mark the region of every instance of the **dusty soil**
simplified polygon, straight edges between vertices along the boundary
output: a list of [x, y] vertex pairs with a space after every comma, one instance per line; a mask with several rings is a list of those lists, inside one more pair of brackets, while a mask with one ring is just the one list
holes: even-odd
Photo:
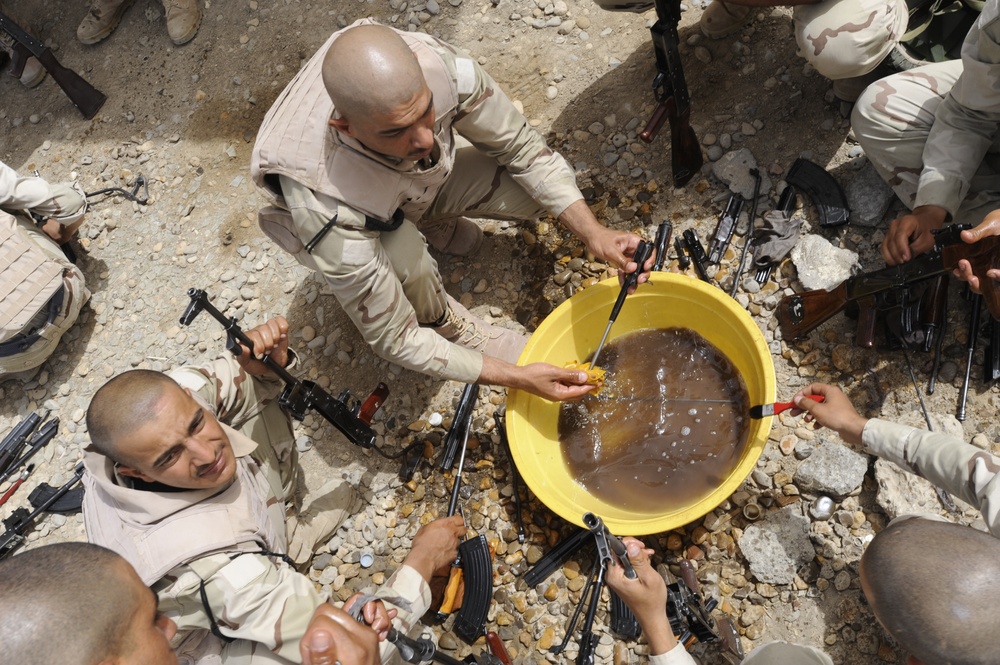
[[[221, 331], [206, 318], [190, 330], [176, 326], [190, 286], [205, 287], [226, 307], [251, 323], [273, 314], [284, 314], [298, 332], [294, 340], [309, 376], [336, 392], [345, 387], [362, 394], [384, 379], [393, 389], [379, 430], [389, 450], [422, 435], [431, 412], [449, 413], [461, 386], [436, 382], [390, 365], [372, 355], [319, 282], [263, 239], [254, 222], [260, 201], [247, 177], [254, 132], [278, 92], [332, 30], [367, 15], [403, 27], [417, 11], [422, 28], [471, 52], [580, 172], [580, 181], [604, 221], [613, 227], [650, 232], [657, 222], [670, 218], [679, 230], [696, 225], [706, 239], [729, 195], [726, 187], [706, 174], [679, 191], [671, 187], [667, 133], [646, 149], [633, 152], [637, 178], [603, 165], [614, 135], [642, 126], [654, 106], [649, 86], [655, 71], [647, 27], [654, 14], [607, 13], [586, 0], [568, 0], [565, 36], [555, 27], [536, 29], [525, 22], [537, 5], [527, 0], [452, 0], [431, 12], [424, 3], [256, 1], [206, 2], [205, 17], [196, 40], [180, 48], [170, 45], [158, 1], [137, 0], [111, 38], [90, 48], [76, 42], [75, 28], [86, 10], [85, 3], [8, 1], [3, 4], [56, 49], [57, 56], [109, 96], [97, 119], [85, 121], [50, 80], [30, 91], [8, 76], [0, 77], [0, 159], [23, 172], [36, 168], [50, 180], [78, 179], [87, 190], [113, 185], [129, 186], [139, 172], [149, 178], [152, 201], [144, 207], [112, 199], [95, 206], [80, 237], [80, 261], [94, 295], [87, 312], [40, 373], [0, 384], [0, 416], [6, 424], [46, 404], [64, 419], [58, 445], [32, 480], [66, 476], [86, 442], [81, 418], [92, 393], [107, 377], [133, 366], [164, 368], [221, 352]], [[732, 148], [748, 147], [776, 184], [797, 156], [806, 154], [844, 182], [850, 179], [848, 125], [830, 92], [830, 84], [797, 58], [788, 10], [760, 10], [747, 30], [717, 42], [699, 38], [697, 6], [683, 14], [682, 55], [693, 102], [692, 121], [699, 136], [744, 133]], [[533, 328], [567, 293], [553, 282], [559, 248], [574, 244], [548, 222], [526, 235], [501, 223], [480, 254], [469, 259], [440, 258], [442, 271], [457, 296], [469, 293], [477, 311]], [[748, 646], [778, 637], [827, 648], [840, 663], [902, 662], [902, 655], [873, 627], [854, 579], [849, 589], [782, 589], [744, 642]], [[302, 440], [319, 442], [303, 459], [306, 485], [312, 490], [337, 473], [362, 482], [383, 516], [394, 507], [375, 492], [386, 486], [401, 506], [413, 501], [410, 490], [393, 481], [396, 465], [361, 453], [312, 416], [301, 426]], [[915, 409], [898, 357], [859, 353], [857, 372], [820, 367], [819, 378], [847, 383], [872, 415], [895, 415]], [[802, 351], [775, 355], [781, 398], [812, 377], [800, 369]], [[850, 227], [829, 235], [863, 249], [867, 266], [880, 267], [869, 248], [881, 234]], [[533, 501], [535, 543], [566, 526]], [[48, 542], [83, 537], [78, 518], [59, 529], [49, 524], [32, 542]], [[868, 482], [860, 497], [868, 532], [883, 522]], [[933, 411], [952, 412], [957, 387], [947, 381], [930, 404]], [[503, 393], [494, 390], [481, 404], [477, 426], [486, 431]], [[541, 635], [515, 645], [523, 663], [543, 658], [535, 648]], [[428, 492], [422, 515], [442, 514], [446, 503]], [[834, 340], [849, 335], [850, 322], [829, 323]], [[980, 428], [996, 427], [973, 417], [965, 426], [970, 436]], [[481, 278], [491, 286], [484, 293], [470, 294]], [[985, 405], [990, 396], [977, 385], [975, 399]], [[879, 373], [874, 385], [862, 369], [869, 365]], [[757, 317], [766, 330], [771, 311]], [[595, 122], [605, 126], [599, 134], [588, 130]], [[503, 611], [517, 616], [509, 600]]]

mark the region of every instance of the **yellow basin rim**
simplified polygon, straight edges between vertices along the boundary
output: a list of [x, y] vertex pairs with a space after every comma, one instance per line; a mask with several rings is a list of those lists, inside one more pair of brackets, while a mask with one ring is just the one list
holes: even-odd
[[[691, 504], [667, 506], [655, 514], [629, 512], [592, 496], [572, 478], [562, 457], [557, 430], [560, 405], [520, 390], [511, 390], [508, 399], [508, 426], [511, 451], [517, 467], [529, 488], [541, 502], [567, 521], [582, 526], [582, 514], [590, 511], [602, 517], [610, 530], [616, 534], [637, 536], [668, 531], [699, 519], [731, 495], [753, 469], [769, 436], [771, 418], [751, 421], [748, 444], [732, 473], [714, 490]], [[691, 327], [726, 354], [743, 376], [752, 404], [771, 403], [775, 398], [775, 376], [770, 351], [760, 330], [748, 313], [718, 288], [687, 276], [658, 272], [627, 299], [609, 335], [609, 340], [637, 330], [673, 327]], [[520, 356], [519, 365], [544, 361], [559, 366], [575, 360], [584, 361], [597, 347], [620, 289], [617, 279], [609, 279], [587, 288], [561, 304], [538, 327]]]

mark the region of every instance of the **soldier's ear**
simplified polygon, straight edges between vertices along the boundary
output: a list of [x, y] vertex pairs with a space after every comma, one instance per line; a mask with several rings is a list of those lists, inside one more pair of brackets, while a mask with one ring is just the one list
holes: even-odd
[[329, 124], [342, 134], [353, 137], [349, 121], [343, 117], [334, 117], [329, 120]]
[[156, 482], [156, 480], [134, 468], [119, 464], [116, 469], [119, 474], [123, 476], [139, 479], [149, 483]]

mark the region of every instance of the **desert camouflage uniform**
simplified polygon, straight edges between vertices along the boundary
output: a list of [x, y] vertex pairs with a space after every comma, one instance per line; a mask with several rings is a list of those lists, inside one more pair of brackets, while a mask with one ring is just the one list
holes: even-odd
[[[250, 377], [228, 354], [206, 367], [183, 367], [168, 374], [216, 413], [232, 443], [238, 466], [235, 483], [246, 483], [234, 501], [233, 489], [162, 491], [153, 487], [135, 488], [132, 480], [117, 473], [111, 460], [94, 451], [87, 451], [84, 512], [89, 540], [122, 554], [159, 596], [159, 609], [176, 622], [179, 631], [173, 642], [181, 665], [254, 665], [300, 663], [299, 643], [316, 608], [328, 598], [317, 591], [313, 582], [279, 557], [287, 551], [298, 561], [307, 561], [318, 543], [330, 537], [339, 517], [323, 520], [295, 514], [293, 501], [297, 456], [290, 420], [274, 400], [282, 384], [274, 377]], [[395, 621], [398, 629], [408, 631], [430, 604], [430, 589], [417, 572], [403, 565], [388, 581], [380, 593], [412, 601], [410, 610], [401, 609]], [[309, 505], [313, 517], [359, 510], [353, 490], [345, 481]], [[190, 533], [191, 511], [216, 508], [225, 511], [232, 526], [232, 533]], [[182, 527], [170, 533], [183, 542], [157, 540], [157, 530], [170, 520]], [[259, 502], [253, 511], [245, 511], [240, 497], [248, 495]], [[211, 633], [212, 621], [206, 610], [206, 602], [214, 618], [225, 641]], [[116, 528], [115, 519], [131, 527], [125, 536]], [[394, 647], [384, 646], [385, 660], [394, 654]], [[323, 513], [314, 512], [318, 502]]]
[[862, 441], [869, 452], [894, 463], [906, 470], [922, 477], [980, 510], [988, 530], [995, 536], [1000, 537], [1000, 458], [955, 437], [872, 418], [863, 429]]
[[875, 69], [899, 42], [907, 29], [908, 13], [906, 0], [825, 0], [819, 3], [798, 5], [792, 10], [799, 55], [805, 59], [823, 76], [833, 80], [861, 76]]
[[979, 223], [987, 213], [1000, 207], [1000, 79], [1000, 11], [997, 0], [989, 0], [964, 41], [961, 60], [931, 64], [883, 79], [870, 86], [857, 101], [852, 117], [853, 129], [866, 154], [880, 174], [909, 208], [933, 204], [945, 208], [954, 222]]
[[[515, 219], [533, 219], [548, 212], [556, 216], [582, 197], [569, 163], [550, 149], [494, 81], [472, 58], [452, 46], [421, 33], [400, 33], [416, 52], [415, 42], [436, 54], [450, 81], [450, 91], [435, 91], [431, 80], [436, 80], [421, 60], [438, 112], [435, 124], [435, 152], [446, 165], [452, 159], [453, 165], [412, 200], [408, 197], [399, 205], [406, 218], [396, 230], [383, 232], [366, 228], [366, 218], [373, 216], [385, 221], [385, 212], [364, 211], [340, 198], [303, 184], [288, 164], [320, 159], [321, 150], [330, 148], [365, 157], [367, 165], [402, 181], [419, 180], [437, 166], [387, 159], [325, 124], [335, 111], [322, 85], [320, 65], [337, 32], [291, 82], [265, 118], [251, 170], [254, 180], [283, 208], [290, 210], [299, 244], [289, 248], [301, 264], [321, 272], [347, 314], [377, 354], [407, 368], [437, 377], [471, 383], [478, 379], [482, 366], [482, 354], [449, 342], [426, 326], [442, 322], [449, 308], [442, 279], [419, 231], [422, 224], [464, 216]], [[277, 143], [277, 155], [261, 154], [269, 134], [282, 131], [299, 136], [306, 130], [282, 128], [275, 119], [291, 113], [289, 105], [314, 107], [309, 124], [321, 124], [325, 129], [312, 154], [297, 155], [287, 139]], [[301, 248], [336, 216], [337, 221], [311, 253]], [[446, 93], [458, 101], [451, 108], [439, 109]], [[389, 212], [396, 205], [380, 200]], [[356, 196], [373, 197], [370, 186], [365, 193]], [[305, 86], [309, 101], [301, 102]], [[272, 183], [280, 179], [280, 193]]]
[[[0, 161], [0, 236], [17, 236], [32, 243], [39, 251], [36, 263], [55, 262], [62, 271], [62, 303], [54, 319], [47, 324], [47, 311], [41, 310], [21, 328], [22, 332], [8, 339], [0, 339], [4, 344], [15, 344], [32, 332], [40, 329], [40, 338], [25, 349], [12, 351], [10, 355], [0, 355], [0, 375], [28, 370], [41, 364], [52, 354], [62, 336], [76, 320], [82, 307], [90, 297], [90, 291], [86, 287], [83, 273], [67, 259], [57, 244], [34, 224], [27, 213], [33, 212], [66, 226], [72, 225], [85, 214], [87, 207], [86, 200], [82, 193], [69, 185], [49, 183], [38, 177], [21, 177], [7, 165]], [[6, 273], [2, 281], [4, 286], [0, 288], [0, 300], [9, 293], [6, 287], [15, 286], [15, 276]], [[4, 326], [17, 312], [3, 312]]]

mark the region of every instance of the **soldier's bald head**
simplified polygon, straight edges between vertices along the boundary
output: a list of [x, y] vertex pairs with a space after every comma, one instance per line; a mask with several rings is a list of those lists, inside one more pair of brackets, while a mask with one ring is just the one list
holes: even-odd
[[323, 81], [338, 113], [343, 117], [353, 121], [387, 112], [412, 99], [426, 88], [424, 76], [416, 57], [399, 34], [384, 25], [362, 25], [348, 29], [334, 41], [324, 59], [322, 69]]
[[63, 543], [28, 550], [0, 564], [0, 650], [6, 663], [48, 663], [64, 665], [90, 665], [113, 661], [129, 647], [127, 630], [131, 616], [136, 610], [137, 594], [149, 594], [124, 559], [107, 549], [85, 543]]
[[954, 665], [995, 665], [1000, 648], [1000, 628], [994, 603], [1000, 595], [1000, 540], [973, 528], [942, 521], [914, 518], [893, 523], [874, 538], [861, 559], [860, 574], [863, 589], [876, 617], [889, 634], [907, 651], [924, 663], [950, 663]]
[[128, 435], [152, 419], [156, 406], [167, 392], [174, 390], [182, 390], [174, 380], [160, 372], [139, 369], [125, 372], [114, 377], [98, 390], [92, 399], [86, 415], [87, 428], [94, 448], [116, 463], [130, 464], [127, 453], [122, 444], [127, 440]]

